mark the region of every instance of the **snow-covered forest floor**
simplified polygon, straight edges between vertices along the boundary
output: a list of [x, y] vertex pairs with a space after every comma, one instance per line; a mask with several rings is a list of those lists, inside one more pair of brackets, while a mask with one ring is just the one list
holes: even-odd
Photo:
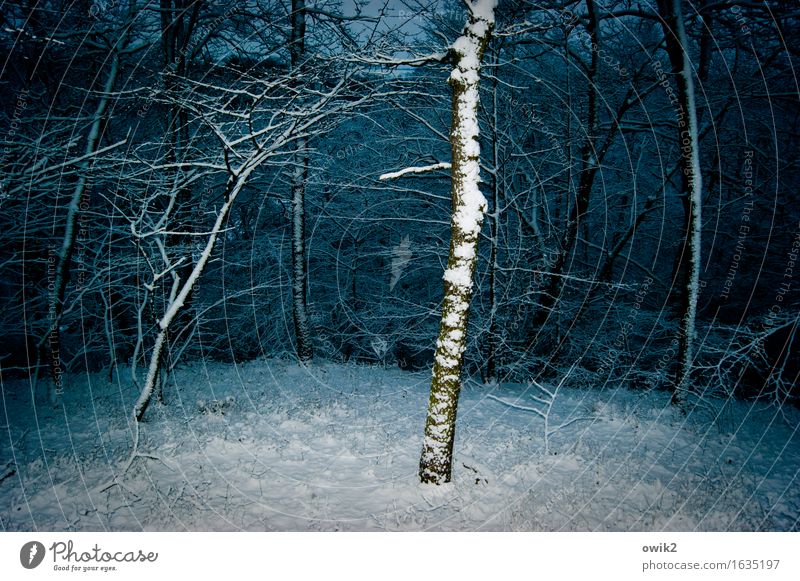
[[683, 416], [670, 406], [668, 393], [589, 388], [568, 378], [549, 412], [547, 451], [544, 419], [527, 408], [545, 409], [532, 398], [547, 395], [530, 385], [485, 386], [468, 381], [460, 399], [453, 482], [443, 486], [419, 485], [417, 471], [430, 379], [429, 372], [413, 373], [377, 367], [315, 363], [305, 369], [280, 360], [240, 365], [196, 364], [179, 369], [165, 391], [166, 405], [153, 404], [141, 429], [139, 453], [123, 474], [133, 439], [130, 410], [136, 395], [125, 368], [111, 384], [106, 375], [68, 376], [62, 408], [32, 404], [27, 382], [4, 382], [2, 396], [0, 465], [0, 527], [4, 530], [237, 530], [266, 531], [321, 530], [522, 530], [526, 531], [793, 530], [800, 529], [800, 444], [798, 412], [738, 401], [718, 401]]

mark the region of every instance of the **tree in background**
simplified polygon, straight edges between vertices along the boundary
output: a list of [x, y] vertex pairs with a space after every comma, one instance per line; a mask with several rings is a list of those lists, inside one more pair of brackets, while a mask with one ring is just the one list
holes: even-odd
[[692, 366], [694, 354], [694, 343], [700, 285], [702, 216], [702, 181], [699, 146], [699, 132], [692, 64], [688, 39], [679, 0], [659, 0], [658, 6], [663, 20], [667, 50], [678, 85], [677, 123], [681, 160], [681, 195], [685, 216], [685, 241], [678, 256], [679, 264], [686, 266], [678, 269], [681, 274], [673, 283], [683, 287], [680, 291], [680, 313], [678, 359], [673, 400], [677, 404], [682, 404], [685, 399], [688, 379]]
[[[305, 249], [305, 226], [306, 184], [309, 173], [308, 137], [300, 135], [297, 141], [297, 149], [290, 170], [291, 176], [292, 266], [292, 310], [294, 323], [297, 358], [301, 361], [309, 361], [313, 354], [307, 300], [308, 288], [307, 259]], [[292, 0], [291, 7], [290, 64], [292, 74], [301, 76], [304, 66], [306, 25], [305, 0]], [[302, 98], [297, 94], [298, 101], [302, 102]]]

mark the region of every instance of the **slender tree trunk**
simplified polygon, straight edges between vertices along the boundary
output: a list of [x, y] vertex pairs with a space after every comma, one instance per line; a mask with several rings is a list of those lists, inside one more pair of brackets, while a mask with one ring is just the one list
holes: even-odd
[[48, 334], [40, 341], [40, 348], [47, 343], [46, 351], [51, 374], [57, 395], [60, 391], [62, 370], [60, 352], [61, 345], [60, 334], [60, 327], [64, 306], [64, 298], [78, 231], [78, 222], [82, 208], [88, 207], [89, 188], [91, 183], [89, 177], [93, 162], [91, 156], [97, 152], [101, 139], [108, 109], [120, 71], [119, 51], [127, 44], [127, 32], [123, 32], [113, 50], [109, 71], [100, 97], [94, 112], [84, 151], [86, 159], [80, 162], [78, 172], [79, 177], [72, 194], [67, 210], [66, 223], [61, 248], [57, 255], [53, 282], [50, 286]]
[[[680, 134], [685, 165], [684, 174], [688, 179], [689, 218], [686, 236], [689, 242], [688, 273], [679, 337], [678, 368], [673, 402], [681, 404], [689, 387], [687, 381], [692, 367], [694, 355], [694, 342], [697, 308], [700, 286], [700, 273], [702, 230], [702, 179], [699, 155], [699, 133], [693, 76], [687, 37], [679, 0], [672, 1], [676, 22], [676, 30], [682, 54], [682, 65], [681, 76], [686, 89], [685, 101], [680, 102], [688, 117], [688, 125]], [[689, 150], [685, 150], [688, 142]]]
[[[308, 281], [305, 246], [305, 192], [309, 163], [307, 138], [301, 136], [297, 141], [297, 152], [294, 156], [294, 166], [291, 177], [292, 205], [292, 265], [293, 281], [292, 285], [293, 313], [297, 356], [300, 361], [312, 360], [313, 354], [307, 303], [308, 289]], [[302, 65], [302, 61], [305, 56], [305, 0], [292, 0], [290, 51], [291, 69], [296, 72]]]
[[486, 377], [486, 382], [490, 384], [496, 383], [498, 378], [497, 367], [497, 354], [498, 350], [497, 325], [497, 272], [498, 268], [497, 249], [498, 224], [496, 187], [493, 192], [494, 214], [492, 217], [491, 236], [491, 245], [489, 263], [489, 308], [489, 320], [487, 344]]
[[[188, 55], [189, 44], [196, 25], [200, 9], [203, 4], [203, 0], [160, 0], [161, 32], [162, 49], [165, 69], [169, 74], [164, 78], [164, 89], [167, 94], [176, 96], [181, 83], [188, 75], [191, 55]], [[182, 170], [176, 167], [170, 176], [173, 188], [178, 188], [175, 193], [174, 210], [172, 217], [172, 230], [179, 233], [166, 236], [166, 247], [181, 257], [191, 253], [190, 248], [197, 240], [189, 233], [195, 230], [198, 217], [196, 204], [192, 204], [192, 189], [180, 186]], [[168, 144], [166, 155], [168, 161], [178, 164], [183, 161], [189, 144], [189, 120], [187, 110], [174, 98], [166, 108], [166, 119], [165, 140]], [[160, 354], [150, 362], [155, 361], [154, 380], [158, 403], [164, 402], [163, 387], [167, 377], [165, 370], [165, 357]], [[176, 267], [171, 273], [173, 287], [190, 276], [192, 269], [191, 260]], [[153, 352], [170, 348], [170, 334], [165, 332], [163, 337], [157, 336]], [[187, 321], [183, 313], [189, 310], [193, 297], [191, 291], [185, 299], [184, 307], [177, 321], [172, 322], [174, 328]]]
[[419, 471], [421, 482], [440, 484], [450, 481], [458, 399], [461, 387], [461, 373], [466, 341], [469, 306], [471, 301], [479, 235], [487, 203], [479, 188], [480, 177], [478, 116], [480, 63], [489, 40], [494, 21], [495, 0], [477, 0], [468, 4], [470, 13], [464, 32], [451, 48], [456, 64], [449, 78], [453, 93], [453, 117], [450, 135], [452, 154], [452, 202], [451, 239], [447, 267], [444, 274], [444, 297], [440, 330], [435, 352], [431, 390]]
[[137, 422], [142, 421], [144, 414], [148, 407], [157, 383], [159, 373], [162, 363], [163, 352], [167, 334], [167, 329], [160, 329], [155, 341], [151, 355], [150, 361], [144, 387], [134, 407], [134, 416]]
[[[587, 217], [594, 180], [601, 161], [596, 145], [597, 121], [597, 93], [596, 80], [598, 65], [598, 51], [594, 49], [591, 53], [588, 78], [587, 113], [587, 135], [581, 151], [581, 167], [576, 190], [576, 199], [570, 206], [564, 234], [561, 241], [561, 247], [547, 277], [536, 308], [536, 313], [528, 330], [528, 338], [531, 345], [535, 341], [542, 327], [550, 316], [557, 302], [563, 286], [562, 274], [576, 243], [580, 225], [584, 224]], [[598, 45], [598, 24], [594, 1], [586, 0], [588, 19], [586, 28], [593, 45]], [[567, 183], [567, 192], [571, 191], [571, 184]]]
[[[496, 360], [498, 348], [497, 329], [497, 281], [498, 263], [499, 209], [500, 185], [502, 177], [500, 168], [497, 126], [498, 126], [498, 110], [497, 79], [495, 75], [492, 82], [492, 132], [491, 136], [492, 156], [492, 174], [491, 178], [492, 196], [489, 269], [489, 320], [487, 344], [486, 373], [486, 383], [495, 383], [498, 377]], [[493, 64], [497, 65], [499, 58], [499, 51], [495, 51], [492, 60]]]
[[677, 75], [678, 95], [678, 133], [682, 170], [682, 201], [685, 217], [684, 243], [680, 253], [679, 262], [673, 281], [679, 287], [680, 321], [678, 339], [677, 368], [674, 380], [673, 404], [683, 405], [688, 387], [687, 382], [694, 358], [694, 341], [698, 299], [700, 287], [700, 269], [702, 214], [702, 180], [699, 155], [699, 132], [692, 67], [688, 41], [679, 0], [658, 0], [663, 21], [667, 50], [673, 70]]
[[150, 358], [146, 380], [139, 397], [134, 407], [134, 417], [136, 421], [141, 421], [156, 389], [163, 360], [164, 349], [170, 327], [176, 318], [183, 310], [216, 245], [217, 239], [222, 231], [228, 215], [239, 193], [246, 183], [252, 173], [267, 156], [263, 153], [248, 162], [228, 183], [224, 197], [225, 201], [220, 208], [200, 256], [185, 280], [175, 277], [173, 281], [173, 289], [165, 313], [158, 322], [159, 330]]
[[[308, 156], [301, 151], [295, 157], [295, 164], [292, 187], [292, 250], [293, 282], [292, 286], [293, 298], [293, 315], [295, 331], [297, 356], [300, 361], [307, 361], [312, 359], [313, 355], [307, 304], [308, 282], [307, 277], [305, 243], [305, 184], [308, 172]], [[298, 140], [298, 147], [303, 149], [307, 146], [305, 138]]]

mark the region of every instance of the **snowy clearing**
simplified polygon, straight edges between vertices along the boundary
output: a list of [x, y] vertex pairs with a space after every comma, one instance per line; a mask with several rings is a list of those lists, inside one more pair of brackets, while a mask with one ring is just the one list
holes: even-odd
[[[798, 530], [800, 511], [798, 413], [730, 400], [683, 417], [669, 403], [669, 393], [582, 389], [566, 380], [548, 414], [549, 453], [545, 455], [544, 420], [539, 412], [543, 393], [534, 387], [515, 385], [486, 386], [467, 381], [460, 400], [452, 484], [420, 485], [417, 472], [431, 374], [363, 366], [316, 363], [304, 369], [282, 359], [241, 365], [199, 364], [179, 369], [165, 391], [167, 406], [155, 404], [141, 430], [140, 453], [125, 474], [118, 474], [129, 458], [132, 439], [131, 406], [138, 393], [124, 381], [109, 383], [103, 375], [68, 377], [64, 407], [32, 406], [27, 382], [3, 382], [2, 407], [3, 438], [0, 459], [0, 524], [3, 530], [240, 530], [259, 531], [504, 530], [525, 531]], [[119, 485], [108, 487], [117, 473]]]

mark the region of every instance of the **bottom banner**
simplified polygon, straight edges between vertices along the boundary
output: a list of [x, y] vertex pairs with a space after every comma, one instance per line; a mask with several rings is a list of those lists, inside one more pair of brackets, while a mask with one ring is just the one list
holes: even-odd
[[544, 576], [572, 579], [580, 575], [619, 579], [755, 579], [800, 579], [797, 555], [798, 537], [795, 533], [324, 533], [3, 533], [0, 537], [0, 567], [3, 579], [43, 579], [50, 578], [134, 580], [153, 579], [223, 576], [255, 576], [259, 579], [302, 579], [316, 577], [374, 580], [381, 577], [414, 579], [463, 576], [469, 579], [486, 578], [540, 579]]

